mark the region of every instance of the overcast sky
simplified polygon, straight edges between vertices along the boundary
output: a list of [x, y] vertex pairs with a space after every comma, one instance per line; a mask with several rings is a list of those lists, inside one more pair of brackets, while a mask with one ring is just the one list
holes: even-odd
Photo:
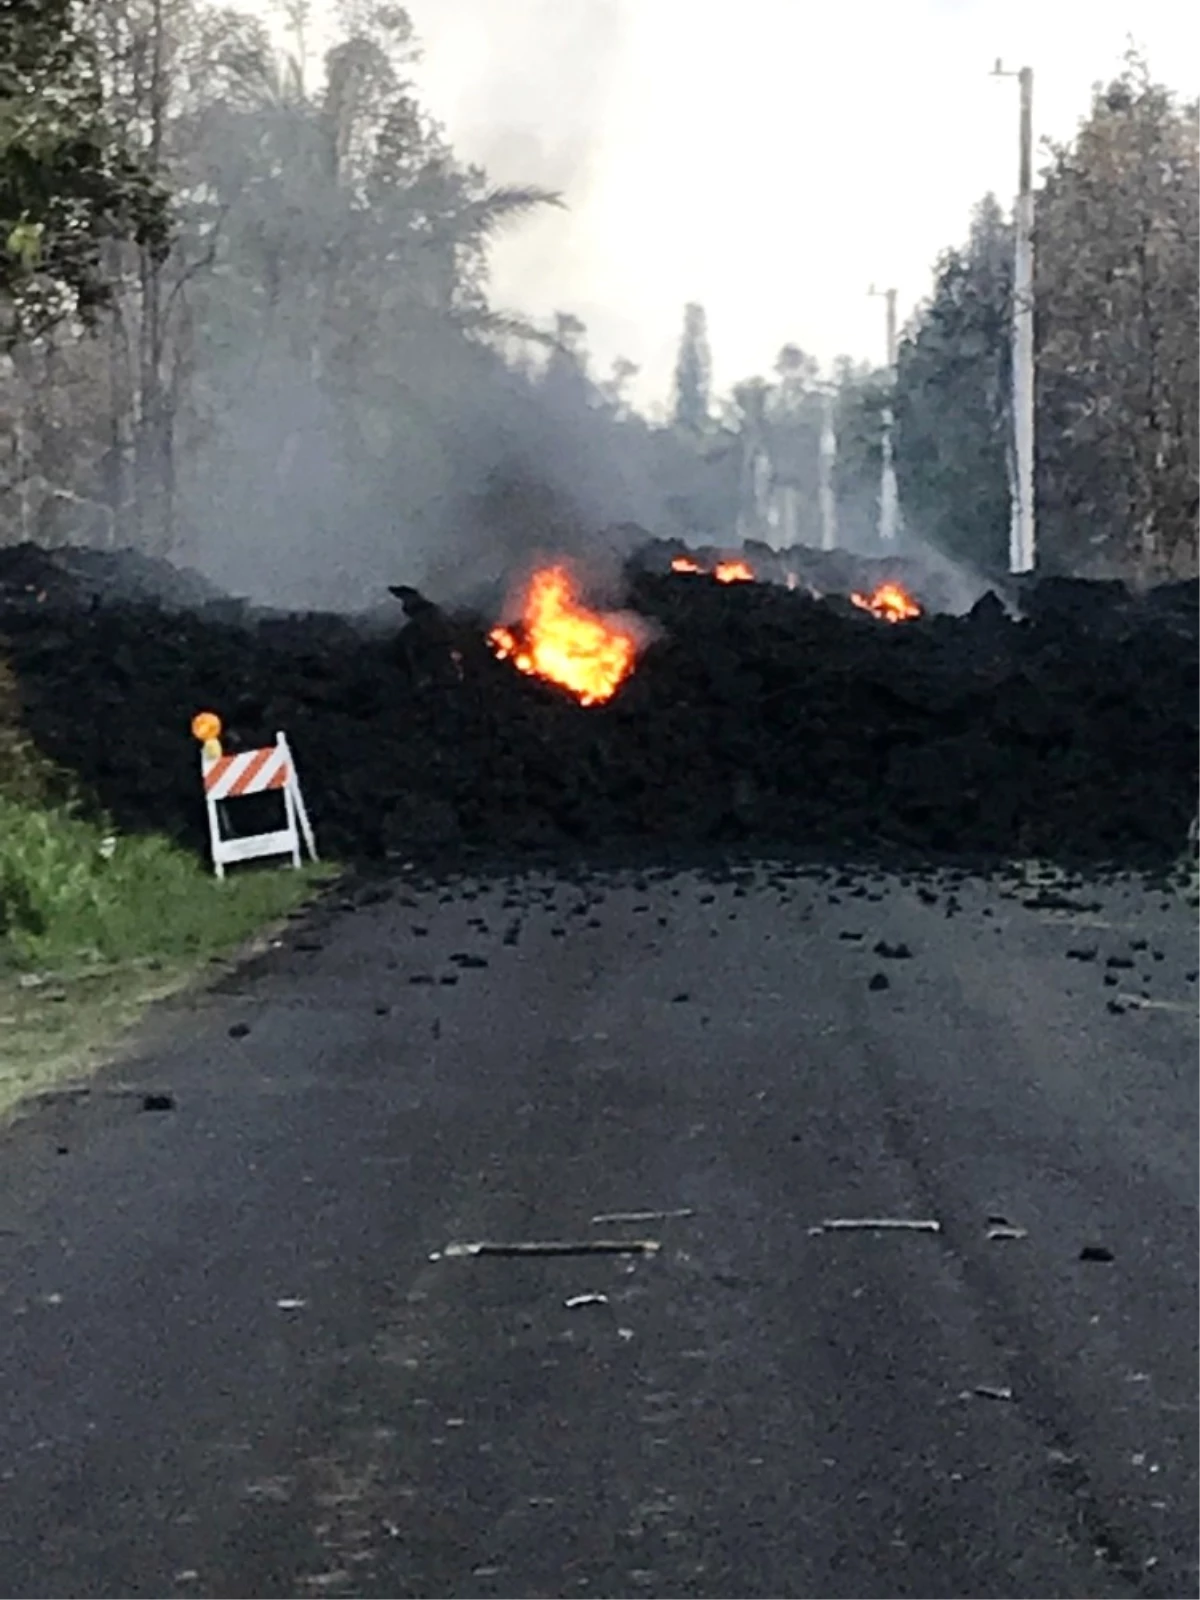
[[[884, 347], [884, 302], [867, 298], [869, 284], [898, 287], [901, 320], [928, 291], [936, 254], [965, 236], [972, 205], [990, 188], [1008, 205], [1016, 182], [1018, 92], [1015, 80], [989, 77], [995, 59], [1035, 69], [1035, 136], [1068, 137], [1088, 107], [1091, 84], [1115, 76], [1130, 35], [1148, 53], [1153, 73], [1190, 96], [1200, 81], [1200, 7], [1171, 0], [739, 0], [409, 0], [425, 56], [416, 74], [424, 99], [463, 157], [483, 163], [497, 180], [537, 182], [562, 190], [570, 210], [520, 226], [494, 253], [493, 298], [498, 305], [542, 317], [568, 309], [586, 321], [597, 369], [621, 354], [640, 364], [640, 398], [665, 400], [685, 300], [707, 307], [718, 386], [770, 368], [780, 344], [794, 341], [826, 363], [840, 353], [881, 361]], [[314, 0], [315, 20], [332, 10], [328, 0]]]

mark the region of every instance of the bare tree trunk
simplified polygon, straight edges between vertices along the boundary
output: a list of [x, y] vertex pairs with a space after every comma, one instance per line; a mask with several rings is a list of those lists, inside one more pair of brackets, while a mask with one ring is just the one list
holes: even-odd
[[[145, 547], [153, 554], [168, 556], [174, 543], [174, 504], [169, 403], [164, 377], [165, 330], [162, 263], [145, 247], [140, 252], [141, 325], [139, 335], [139, 413], [135, 456], [140, 533]], [[152, 0], [148, 104], [149, 124], [147, 160], [151, 173], [158, 176], [162, 166], [167, 94], [166, 45], [163, 0]]]
[[112, 306], [107, 310], [103, 335], [104, 344], [105, 414], [102, 430], [103, 443], [99, 467], [99, 494], [107, 510], [106, 537], [109, 542], [137, 543], [138, 498], [132, 479], [138, 421], [136, 411], [138, 383], [130, 337], [131, 297], [128, 282], [129, 261], [125, 246], [110, 244], [106, 272], [119, 286]]
[[1136, 257], [1140, 296], [1138, 353], [1141, 370], [1134, 375], [1134, 393], [1139, 402], [1132, 408], [1138, 430], [1135, 438], [1137, 513], [1132, 565], [1136, 579], [1145, 586], [1154, 582], [1160, 565], [1160, 491], [1163, 486], [1161, 440], [1159, 366], [1160, 335], [1152, 293], [1151, 217], [1143, 211]]
[[14, 432], [16, 483], [19, 513], [18, 520], [19, 543], [26, 543], [32, 539], [32, 510], [30, 488], [30, 469], [28, 427], [25, 411], [24, 398], [22, 393], [17, 414]]
[[29, 345], [16, 345], [10, 353], [15, 384], [14, 465], [18, 512], [19, 543], [37, 542], [39, 531], [39, 507], [36, 499], [41, 451], [41, 414], [37, 399], [37, 375], [33, 369], [34, 355]]
[[125, 397], [121, 383], [123, 328], [119, 312], [113, 312], [107, 331], [107, 360], [108, 400], [107, 441], [103, 462], [102, 476], [104, 497], [113, 515], [114, 525], [122, 518], [126, 501], [125, 484], [127, 462], [124, 437]]

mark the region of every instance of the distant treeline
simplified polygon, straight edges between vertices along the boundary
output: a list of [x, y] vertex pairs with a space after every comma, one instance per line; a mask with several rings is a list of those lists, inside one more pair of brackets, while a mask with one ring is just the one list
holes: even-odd
[[[896, 464], [905, 529], [983, 570], [1003, 565], [1007, 543], [1011, 241], [1005, 214], [991, 197], [980, 204], [967, 243], [938, 262], [934, 291], [904, 332], [895, 376], [842, 360], [826, 375], [795, 343], [783, 346], [774, 373], [714, 396], [703, 307], [686, 308], [670, 418], [651, 422], [628, 401], [632, 363], [593, 373], [582, 323], [565, 311], [540, 328], [501, 313], [488, 297], [488, 248], [498, 230], [563, 199], [534, 187], [500, 186], [457, 156], [416, 98], [408, 73], [418, 48], [409, 14], [396, 5], [346, 7], [344, 27], [317, 76], [307, 71], [300, 7], [289, 50], [280, 53], [258, 18], [195, 0], [10, 0], [0, 18], [0, 541], [120, 543], [194, 562], [221, 579], [296, 601], [355, 602], [404, 568], [445, 587], [489, 576], [539, 538], [585, 539], [603, 524], [637, 520], [660, 533], [723, 542], [739, 533], [819, 543], [821, 434], [837, 436], [832, 484], [841, 539], [868, 550], [875, 536], [884, 408], [893, 408]], [[1132, 56], [1067, 146], [1049, 150], [1037, 197], [1038, 486], [1042, 559], [1066, 570], [1145, 573], [1196, 569], [1200, 217], [1196, 107], [1181, 107]]]

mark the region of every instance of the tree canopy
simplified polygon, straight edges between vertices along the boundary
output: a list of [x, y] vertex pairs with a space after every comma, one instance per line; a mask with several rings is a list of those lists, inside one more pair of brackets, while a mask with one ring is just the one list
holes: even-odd
[[[1199, 471], [1198, 354], [1200, 347], [1200, 156], [1196, 105], [1180, 105], [1133, 52], [1116, 80], [1099, 88], [1075, 139], [1051, 149], [1035, 198], [1036, 477], [1040, 563], [1049, 569], [1156, 576], [1195, 569]], [[1011, 312], [1011, 233], [999, 206], [990, 198], [978, 209], [966, 248], [948, 251], [939, 264], [933, 295], [914, 317], [900, 346], [896, 401], [898, 478], [906, 515], [926, 538], [988, 570], [1005, 563], [1010, 438], [1009, 339]]]
[[83, 14], [73, 0], [8, 0], [0, 13], [0, 300], [8, 339], [40, 330], [72, 312], [88, 320], [111, 298], [115, 286], [104, 262], [104, 245], [111, 240], [130, 239], [160, 257], [168, 247], [167, 198], [154, 173], [122, 140], [106, 117], [99, 60]]

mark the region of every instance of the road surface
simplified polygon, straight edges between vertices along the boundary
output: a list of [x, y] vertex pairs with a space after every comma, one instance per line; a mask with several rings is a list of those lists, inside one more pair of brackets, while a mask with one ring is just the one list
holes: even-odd
[[[760, 868], [729, 879], [695, 870], [365, 889], [295, 925], [277, 950], [159, 1012], [90, 1093], [37, 1107], [3, 1137], [0, 1590], [10, 1596], [1173, 1596], [1197, 1594], [1197, 1105], [1194, 910], [1129, 882], [1041, 898], [968, 879], [955, 883]], [[448, 1245], [613, 1238], [657, 1241], [647, 1255], [462, 1256]], [[839, 1217], [937, 1222], [935, 1231], [822, 1229]], [[597, 1222], [609, 1212], [668, 1215]]]

